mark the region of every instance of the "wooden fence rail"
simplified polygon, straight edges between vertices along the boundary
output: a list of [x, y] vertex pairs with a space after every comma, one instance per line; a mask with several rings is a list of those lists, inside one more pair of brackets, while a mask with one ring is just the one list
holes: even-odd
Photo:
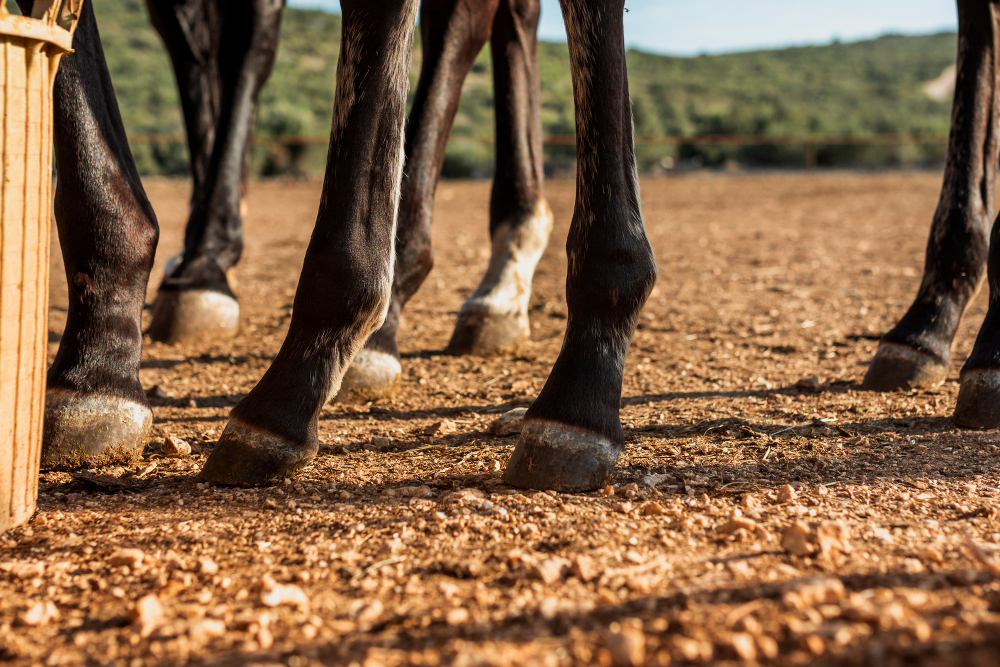
[[[669, 146], [675, 158], [681, 146], [801, 146], [805, 148], [805, 167], [812, 168], [816, 167], [818, 146], [924, 145], [944, 145], [947, 141], [947, 134], [918, 134], [887, 133], [881, 134], [851, 135], [847, 134], [759, 135], [706, 134], [702, 135], [635, 135], [636, 146]], [[257, 135], [253, 138], [256, 146], [323, 146], [328, 144], [329, 138], [325, 135], [287, 135], [281, 136]], [[178, 134], [152, 134], [129, 134], [129, 142], [134, 145], [182, 145], [186, 143], [185, 136]], [[550, 134], [544, 136], [543, 143], [547, 146], [573, 146], [577, 137], [573, 134]], [[493, 144], [493, 134], [481, 135], [456, 135], [450, 138], [451, 142], [460, 143]]]

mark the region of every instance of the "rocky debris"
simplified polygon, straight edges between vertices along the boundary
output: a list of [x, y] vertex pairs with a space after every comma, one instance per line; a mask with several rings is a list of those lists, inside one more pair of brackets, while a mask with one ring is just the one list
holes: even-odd
[[535, 578], [540, 580], [547, 585], [551, 585], [562, 579], [565, 573], [570, 572], [570, 561], [560, 557], [555, 557], [538, 560], [528, 560], [522, 557], [522, 561], [527, 565], [529, 573]]
[[466, 503], [479, 503], [486, 499], [486, 495], [482, 490], [471, 487], [466, 487], [447, 494], [442, 500], [442, 502], [459, 504]]
[[141, 637], [148, 637], [158, 627], [163, 623], [164, 617], [164, 611], [161, 603], [158, 597], [154, 594], [148, 594], [136, 601], [130, 613], [133, 628], [138, 632]]
[[742, 516], [742, 512], [738, 508], [733, 510], [728, 520], [717, 528], [717, 532], [720, 537], [724, 537], [738, 533], [739, 531], [743, 531], [745, 535], [749, 535], [755, 532], [757, 528], [756, 522], [752, 519]]
[[143, 562], [145, 556], [142, 550], [135, 548], [123, 548], [116, 551], [109, 557], [108, 562], [111, 566], [116, 567], [126, 566], [134, 570]]
[[306, 610], [309, 606], [309, 599], [305, 592], [299, 586], [292, 584], [278, 584], [271, 575], [264, 575], [260, 581], [260, 603], [267, 607], [290, 606]]
[[812, 523], [796, 522], [784, 531], [781, 540], [781, 545], [784, 550], [798, 556], [814, 556], [820, 558], [824, 558], [836, 551], [847, 553], [851, 552], [850, 535], [849, 528], [842, 522], [832, 522]]
[[31, 627], [41, 626], [53, 620], [58, 619], [60, 615], [56, 606], [49, 600], [44, 602], [37, 602], [20, 615], [20, 621], [25, 625]]
[[646, 639], [641, 627], [641, 622], [635, 621], [628, 621], [624, 623], [613, 623], [609, 626], [609, 630], [605, 642], [605, 647], [610, 655], [612, 664], [618, 667], [638, 667], [646, 663]]
[[661, 504], [655, 501], [646, 501], [639, 509], [640, 514], [644, 516], [659, 516], [664, 515], [668, 512]]
[[839, 603], [845, 596], [845, 587], [840, 579], [832, 576], [820, 576], [794, 580], [785, 585], [783, 589], [782, 601], [788, 606], [797, 610], [812, 608], [822, 604], [830, 604]]
[[804, 377], [795, 382], [794, 387], [800, 391], [817, 392], [821, 390], [821, 383], [819, 378], [816, 374]]
[[505, 413], [491, 423], [488, 428], [489, 433], [499, 436], [506, 436], [521, 433], [524, 416], [527, 411], [527, 408], [516, 408]]
[[188, 629], [188, 634], [195, 643], [202, 644], [206, 643], [212, 639], [224, 636], [226, 632], [226, 625], [224, 621], [220, 619], [202, 618], [191, 622]]
[[757, 658], [757, 647], [754, 638], [751, 634], [744, 632], [737, 632], [730, 635], [728, 639], [733, 651], [739, 659], [747, 663], [755, 662]]
[[641, 480], [642, 484], [648, 487], [655, 487], [673, 478], [672, 476], [667, 474], [651, 474], [644, 476]]
[[219, 571], [219, 566], [210, 557], [205, 556], [198, 558], [198, 571], [202, 574], [211, 576], [217, 574]]
[[789, 484], [785, 484], [778, 490], [777, 499], [779, 503], [791, 503], [796, 501], [798, 495], [794, 488]]
[[364, 624], [372, 623], [384, 614], [384, 604], [376, 598], [368, 602], [361, 600], [355, 600], [351, 605], [349, 610], [350, 616], [358, 622]]
[[589, 556], [582, 554], [578, 554], [573, 560], [570, 570], [572, 575], [584, 582], [588, 582], [596, 578], [599, 573], [593, 559]]
[[172, 393], [166, 391], [158, 384], [156, 384], [145, 391], [146, 397], [153, 399], [164, 399], [172, 397]]
[[162, 446], [164, 455], [170, 458], [181, 458], [190, 455], [192, 451], [191, 445], [183, 439], [172, 436], [166, 436]]
[[439, 437], [455, 433], [457, 430], [457, 425], [451, 420], [445, 419], [428, 425], [423, 431], [423, 434], [429, 436], [435, 436]]
[[391, 441], [388, 437], [382, 436], [375, 436], [370, 439], [370, 449], [377, 451], [386, 451], [391, 445]]
[[461, 606], [447, 611], [445, 615], [445, 620], [448, 625], [454, 626], [461, 625], [467, 622], [470, 616], [469, 611]]
[[43, 576], [45, 571], [45, 564], [41, 561], [33, 563], [15, 562], [8, 562], [0, 563], [0, 571], [8, 572], [15, 580], [28, 580]]

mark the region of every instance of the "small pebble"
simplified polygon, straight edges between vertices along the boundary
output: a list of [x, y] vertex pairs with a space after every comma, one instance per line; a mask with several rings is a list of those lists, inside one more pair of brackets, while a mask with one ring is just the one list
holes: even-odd
[[261, 591], [260, 598], [261, 604], [268, 607], [289, 606], [304, 608], [309, 607], [309, 598], [299, 586], [292, 584], [279, 584], [269, 575], [264, 575], [260, 582]]
[[108, 561], [111, 566], [116, 567], [127, 566], [134, 570], [143, 562], [144, 554], [142, 550], [135, 548], [126, 548], [117, 550], [110, 556]]
[[790, 484], [786, 484], [780, 488], [777, 495], [777, 499], [779, 503], [789, 503], [795, 501], [797, 498], [797, 494], [794, 488]]
[[132, 621], [133, 628], [137, 630], [141, 637], [148, 637], [163, 621], [164, 617], [164, 613], [162, 605], [158, 597], [154, 594], [149, 594], [137, 600], [130, 614]]
[[487, 430], [491, 433], [498, 436], [505, 436], [521, 433], [524, 416], [528, 409], [524, 408], [516, 408], [505, 413], [490, 424]]
[[59, 618], [59, 612], [55, 605], [49, 601], [44, 602], [37, 602], [33, 605], [21, 615], [20, 619], [23, 624], [32, 627], [40, 626]]
[[424, 429], [424, 435], [433, 436], [442, 436], [452, 434], [457, 431], [457, 425], [453, 421], [445, 419], [431, 424]]
[[168, 436], [164, 439], [163, 446], [163, 452], [165, 456], [172, 458], [181, 458], [190, 455], [192, 451], [190, 444], [184, 440], [173, 436]]

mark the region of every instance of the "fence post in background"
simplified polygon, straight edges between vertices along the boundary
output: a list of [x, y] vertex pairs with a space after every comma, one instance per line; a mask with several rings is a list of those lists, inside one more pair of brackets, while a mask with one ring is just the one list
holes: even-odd
[[811, 170], [815, 169], [817, 165], [817, 143], [810, 142], [805, 144], [805, 165], [806, 169]]

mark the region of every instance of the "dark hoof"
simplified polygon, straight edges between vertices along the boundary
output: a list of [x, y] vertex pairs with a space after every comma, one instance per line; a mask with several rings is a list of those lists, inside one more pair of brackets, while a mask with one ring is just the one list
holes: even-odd
[[892, 391], [916, 388], [926, 388], [936, 386], [945, 380], [950, 369], [949, 363], [932, 354], [901, 344], [883, 341], [879, 346], [866, 374], [862, 385], [863, 389], [875, 391]]
[[454, 330], [446, 350], [447, 354], [458, 355], [495, 356], [518, 352], [523, 342], [530, 338], [530, 328], [527, 316], [517, 313], [491, 313], [480, 304], [474, 302], [470, 299], [462, 307]]
[[150, 407], [125, 398], [101, 395], [84, 395], [65, 389], [51, 389], [46, 392], [46, 398], [41, 465], [43, 469], [71, 469], [130, 464], [139, 459], [148, 441], [152, 420]]
[[991, 429], [1000, 427], [1000, 370], [976, 369], [962, 372], [960, 389], [952, 419], [956, 425], [964, 428], [983, 429]]
[[231, 417], [219, 441], [203, 466], [200, 476], [207, 481], [228, 485], [247, 486], [258, 486], [276, 483], [293, 476], [314, 458], [318, 450], [318, 444], [314, 442], [305, 444], [291, 442], [282, 437]]
[[554, 422], [538, 420], [525, 420], [518, 443], [504, 471], [503, 479], [507, 484], [518, 487], [543, 490], [550, 489], [567, 492], [589, 491], [601, 487], [613, 470], [622, 450], [607, 438], [591, 431]]
[[233, 297], [212, 290], [190, 290], [180, 291], [168, 290], [159, 292], [153, 306], [149, 334], [153, 340], [173, 344], [216, 340], [232, 338], [237, 332], [239, 320], [239, 304]]
[[375, 350], [363, 349], [358, 352], [344, 376], [340, 389], [332, 400], [344, 403], [363, 403], [393, 397], [399, 393], [401, 386], [401, 364], [393, 355]]

